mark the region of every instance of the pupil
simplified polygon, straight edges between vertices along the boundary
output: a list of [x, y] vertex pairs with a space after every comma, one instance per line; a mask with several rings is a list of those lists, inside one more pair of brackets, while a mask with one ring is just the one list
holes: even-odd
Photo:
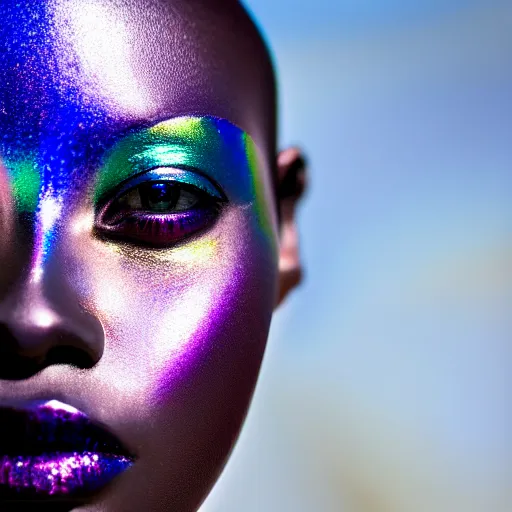
[[164, 211], [171, 210], [176, 204], [178, 198], [179, 192], [172, 184], [166, 183], [153, 183], [148, 186], [144, 192], [143, 202], [148, 209], [159, 211]]

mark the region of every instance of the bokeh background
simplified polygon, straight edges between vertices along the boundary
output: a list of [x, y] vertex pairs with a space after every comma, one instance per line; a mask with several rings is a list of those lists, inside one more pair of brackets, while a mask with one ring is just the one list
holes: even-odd
[[304, 284], [276, 314], [265, 362], [249, 417], [233, 456], [201, 512], [512, 512], [512, 2], [491, 0], [245, 0], [273, 48], [280, 84], [280, 145], [301, 143], [310, 159], [311, 188], [299, 215], [303, 259], [306, 270]]

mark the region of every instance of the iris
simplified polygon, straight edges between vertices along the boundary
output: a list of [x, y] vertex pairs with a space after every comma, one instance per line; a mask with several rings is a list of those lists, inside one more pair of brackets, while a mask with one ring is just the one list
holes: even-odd
[[177, 203], [180, 193], [179, 188], [168, 182], [169, 183], [150, 183], [141, 185], [139, 190], [142, 206], [147, 209], [156, 212], [168, 212], [174, 209]]

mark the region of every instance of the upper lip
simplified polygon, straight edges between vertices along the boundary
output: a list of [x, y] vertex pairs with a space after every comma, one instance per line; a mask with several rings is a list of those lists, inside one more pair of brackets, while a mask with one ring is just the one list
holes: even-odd
[[134, 456], [126, 449], [118, 438], [106, 428], [94, 422], [84, 413], [66, 404], [53, 400], [48, 401], [23, 403], [0, 408], [0, 455], [8, 455], [17, 456], [26, 455], [33, 456], [54, 453], [93, 452], [125, 457], [133, 460]]

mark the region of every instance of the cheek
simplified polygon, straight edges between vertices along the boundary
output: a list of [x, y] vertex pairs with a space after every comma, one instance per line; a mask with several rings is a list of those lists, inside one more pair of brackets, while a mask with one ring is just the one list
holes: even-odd
[[[262, 357], [274, 302], [276, 278], [276, 262], [271, 242], [258, 228], [249, 209], [233, 209], [225, 212], [212, 230], [198, 238], [173, 249], [158, 251], [116, 245], [95, 240], [88, 235], [78, 234], [75, 253], [77, 274], [75, 282], [79, 283], [81, 300], [85, 307], [96, 314], [104, 326], [106, 337], [104, 354], [96, 370], [98, 379], [113, 388], [117, 396], [124, 396], [132, 402], [139, 402], [147, 412], [159, 402], [166, 402], [179, 386], [208, 366], [205, 361], [222, 354], [217, 366], [218, 373], [238, 372], [241, 363], [256, 374]], [[251, 383], [255, 375], [249, 375]]]

